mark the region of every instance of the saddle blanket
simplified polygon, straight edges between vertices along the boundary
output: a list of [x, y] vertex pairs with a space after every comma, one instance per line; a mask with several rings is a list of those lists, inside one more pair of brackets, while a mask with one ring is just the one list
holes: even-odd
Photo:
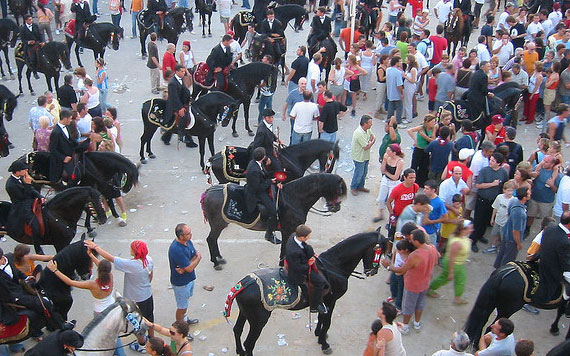
[[213, 85], [213, 83], [209, 84], [206, 83], [206, 79], [210, 69], [207, 63], [205, 62], [199, 62], [193, 75], [193, 80], [200, 85], [204, 87], [210, 89]]
[[248, 11], [242, 11], [238, 12], [238, 19], [240, 26], [246, 26], [250, 24], [254, 21], [254, 16], [252, 12]]
[[[524, 302], [529, 303], [534, 302], [534, 299], [538, 290], [540, 286], [540, 279], [538, 271], [538, 264], [534, 262], [513, 261], [508, 263], [508, 265], [514, 266], [523, 279], [525, 286], [523, 296]], [[562, 296], [562, 293], [556, 300], [552, 300], [545, 304], [541, 303], [543, 305], [548, 305], [555, 304], [559, 303]]]
[[233, 222], [247, 228], [250, 228], [256, 225], [260, 219], [260, 214], [258, 210], [252, 213], [249, 213], [246, 202], [245, 193], [245, 187], [232, 183], [223, 184], [223, 194], [224, 200], [221, 213], [224, 220], [229, 223]]
[[[166, 130], [171, 130], [176, 124], [176, 120], [173, 120], [171, 124], [166, 127], [163, 121], [162, 122], [165, 108], [163, 101], [159, 101], [152, 99], [150, 104], [149, 111], [147, 115], [150, 122]], [[189, 113], [190, 117], [189, 123], [185, 129], [190, 129], [194, 126], [195, 122], [194, 110], [190, 105], [190, 109]]]
[[461, 123], [462, 120], [470, 118], [469, 113], [468, 102], [461, 100], [456, 100], [452, 101], [446, 101], [439, 109], [437, 114], [438, 122], [441, 115], [442, 111], [447, 110], [451, 112], [452, 117], [452, 121], [456, 122]]
[[0, 325], [0, 344], [11, 343], [15, 343], [26, 339], [29, 331], [29, 318], [25, 315], [19, 315], [18, 320], [15, 324], [11, 325]]
[[254, 279], [258, 286], [262, 297], [262, 303], [266, 310], [271, 311], [278, 308], [286, 309], [293, 307], [299, 303], [302, 294], [300, 287], [295, 287], [289, 284], [289, 283], [282, 268], [273, 268], [269, 269], [262, 269], [249, 274], [250, 278]]
[[221, 153], [223, 161], [223, 170], [225, 178], [232, 182], [238, 183], [243, 180], [245, 180], [245, 173], [247, 166], [249, 162], [249, 150], [245, 148], [232, 146], [226, 146], [222, 149]]

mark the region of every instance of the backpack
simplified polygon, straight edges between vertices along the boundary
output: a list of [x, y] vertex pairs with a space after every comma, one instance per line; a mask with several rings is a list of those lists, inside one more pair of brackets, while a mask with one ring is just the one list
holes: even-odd
[[427, 39], [423, 39], [425, 40], [420, 41], [426, 44], [426, 49], [425, 53], [422, 53], [427, 61], [431, 61], [433, 58], [433, 54], [434, 50], [433, 47], [433, 43], [431, 40]]

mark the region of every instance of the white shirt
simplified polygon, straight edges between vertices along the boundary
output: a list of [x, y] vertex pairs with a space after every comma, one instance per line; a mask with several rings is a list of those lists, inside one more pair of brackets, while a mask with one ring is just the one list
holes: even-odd
[[302, 242], [297, 239], [297, 236], [294, 236], [294, 241], [302, 248], [300, 249], [304, 249], [304, 245], [303, 247]]
[[564, 175], [561, 180], [559, 184], [553, 209], [553, 215], [557, 217], [561, 216], [563, 212], [562, 208], [562, 204], [570, 204], [570, 176]]
[[[307, 80], [308, 82], [307, 89], [313, 91], [311, 92], [316, 92], [317, 90], [317, 85], [320, 80], [321, 74], [321, 70], [318, 64], [315, 63], [313, 58], [313, 60], [311, 60], [308, 66], [307, 75]], [[314, 84], [314, 88], [311, 80], [315, 80]]]
[[0, 270], [2, 270], [12, 278], [13, 278], [13, 272], [11, 266], [10, 266], [6, 257], [4, 257], [5, 264], [1, 265], [0, 266]]
[[442, 0], [435, 6], [434, 10], [437, 10], [438, 15], [438, 19], [440, 23], [445, 23], [448, 19], [449, 15], [453, 8], [453, 2], [451, 1], [445, 2]]
[[562, 13], [559, 11], [554, 11], [549, 14], [548, 19], [550, 19], [553, 27], [557, 27], [556, 26], [562, 19]]
[[230, 50], [232, 54], [232, 59], [235, 59], [242, 51], [241, 45], [238, 43], [239, 42], [234, 40], [230, 42]]
[[442, 350], [438, 351], [431, 356], [473, 356], [472, 354], [463, 352], [459, 352], [455, 350], [453, 350], [450, 346], [450, 349], [448, 350]]
[[[473, 182], [476, 182], [478, 174], [482, 168], [489, 166], [489, 159], [483, 156], [481, 150], [478, 150], [473, 156], [471, 163], [470, 169], [473, 173]], [[473, 183], [472, 187], [472, 191], [476, 191], [477, 190], [474, 183]]]
[[548, 36], [550, 32], [553, 28], [554, 27], [553, 22], [549, 19], [545, 19], [541, 24], [543, 28], [546, 37], [547, 36]]
[[[506, 45], [504, 45], [496, 55], [499, 59], [499, 66], [501, 67], [505, 65], [508, 60], [514, 56], [514, 49], [512, 43], [513, 42], [508, 41]], [[493, 43], [493, 50], [496, 50], [500, 48], [502, 44], [502, 40], [499, 40], [495, 39]]]
[[542, 31], [544, 30], [541, 23], [535, 23], [533, 22], [529, 24], [527, 28], [527, 39], [530, 40], [534, 37], [531, 36], [534, 35], [540, 31]]
[[513, 334], [508, 335], [505, 339], [497, 340], [497, 335], [490, 333], [492, 339], [491, 343], [488, 348], [479, 351], [478, 356], [510, 356], [514, 355], [515, 344], [515, 340]]
[[294, 126], [293, 128], [295, 132], [300, 134], [307, 133], [311, 133], [313, 129], [313, 120], [320, 116], [318, 106], [316, 103], [308, 102], [302, 101], [304, 102], [299, 102], [294, 105], [289, 115], [294, 118]]
[[495, 30], [497, 30], [502, 29], [501, 25], [505, 28], [503, 29], [509, 30], [510, 28], [511, 27], [507, 24], [506, 19], [511, 15], [506, 11], [504, 11], [499, 17]]
[[455, 194], [459, 194], [463, 196], [462, 190], [468, 187], [466, 183], [463, 179], [460, 179], [458, 183], [456, 184], [452, 177], [446, 179], [440, 184], [439, 191], [439, 197], [444, 203], [451, 204], [453, 203], [453, 199], [452, 199]]
[[66, 126], [58, 122], [58, 127], [59, 125], [62, 130], [65, 136], [69, 139], [69, 133]]
[[425, 57], [421, 52], [416, 50], [416, 51], [415, 55], [414, 55], [420, 71], [429, 66], [429, 65]]
[[479, 62], [484, 61], [490, 61], [491, 57], [487, 47], [486, 45], [482, 43], [478, 43], [476, 47], [477, 55]]

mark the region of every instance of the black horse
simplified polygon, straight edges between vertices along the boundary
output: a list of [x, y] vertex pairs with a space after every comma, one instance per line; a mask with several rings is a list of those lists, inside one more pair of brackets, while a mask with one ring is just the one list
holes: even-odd
[[[280, 149], [279, 154], [279, 161], [282, 167], [286, 169], [287, 177], [284, 183], [300, 178], [316, 159], [318, 160], [321, 172], [327, 173], [331, 173], [337, 160], [338, 160], [340, 151], [338, 143], [334, 143], [319, 139], [307, 141]], [[224, 158], [221, 153], [217, 153], [209, 159], [209, 166], [220, 184], [231, 182], [226, 177], [227, 172], [224, 172]], [[235, 162], [239, 164], [244, 172], [251, 157], [249, 150], [245, 148], [238, 148], [238, 152]], [[245, 174], [239, 180], [245, 180]], [[237, 182], [233, 179], [232, 182]]]
[[[495, 270], [481, 288], [474, 306], [467, 319], [464, 329], [476, 348], [482, 331], [492, 312], [496, 309], [496, 316], [493, 322], [503, 317], [508, 318], [523, 307], [525, 301], [523, 298], [526, 288], [526, 284], [517, 267], [510, 263]], [[560, 314], [562, 314], [565, 304], [561, 297], [561, 301], [547, 305], [543, 304], [529, 303], [541, 309], [558, 309]], [[554, 327], [557, 323], [557, 319], [551, 327], [551, 332], [554, 333]], [[570, 330], [566, 337], [570, 338]], [[490, 330], [489, 326], [486, 331]]]
[[[322, 351], [326, 354], [332, 353], [332, 349], [327, 341], [327, 334], [330, 327], [333, 312], [336, 302], [348, 291], [348, 279], [352, 274], [372, 276], [378, 272], [379, 262], [382, 253], [386, 251], [387, 239], [377, 232], [370, 232], [357, 234], [343, 240], [319, 255], [316, 263], [319, 270], [328, 281], [329, 288], [328, 293], [324, 295], [323, 301], [330, 311], [326, 314], [319, 314], [315, 332]], [[239, 307], [239, 312], [237, 320], [233, 328], [237, 354], [243, 356], [252, 356], [255, 344], [271, 315], [273, 308], [266, 308], [261, 300], [266, 297], [261, 293], [256, 279], [252, 278], [251, 274], [241, 280], [228, 296], [224, 314], [226, 318], [230, 315], [232, 301], [236, 300]], [[256, 277], [264, 281], [273, 278], [278, 281], [285, 281], [286, 285], [281, 287], [285, 289], [295, 288], [289, 284], [281, 269], [275, 268], [271, 269], [267, 268], [253, 272]], [[278, 306], [276, 307], [292, 310], [301, 310], [309, 307], [309, 302], [305, 288], [302, 288], [302, 295], [298, 303], [290, 306]], [[242, 347], [241, 336], [246, 320], [249, 324], [249, 333]], [[354, 272], [360, 262], [362, 260], [364, 273]]]
[[364, 29], [363, 33], [366, 37], [368, 40], [375, 30], [376, 24], [374, 20], [373, 11], [368, 9], [365, 5], [358, 4], [356, 7], [356, 18], [360, 24], [360, 28]]
[[195, 0], [196, 8], [200, 15], [200, 24], [202, 28], [202, 38], [206, 38], [206, 22], [208, 27], [208, 37], [212, 36], [210, 27], [211, 25], [211, 19], [214, 6], [214, 1], [210, 0]]
[[[230, 96], [223, 92], [215, 91], [202, 96], [192, 103], [190, 107], [195, 120], [193, 126], [186, 131], [189, 135], [198, 136], [200, 153], [200, 165], [204, 171], [205, 142], [207, 138], [211, 155], [214, 155], [214, 132], [219, 121], [223, 127], [227, 126], [231, 118], [236, 116], [239, 109], [239, 103]], [[143, 165], [147, 163], [144, 153], [144, 148], [146, 144], [146, 151], [150, 159], [157, 157], [151, 152], [151, 141], [154, 134], [159, 126], [168, 131], [178, 132], [178, 128], [175, 121], [167, 128], [154, 119], [159, 119], [165, 111], [166, 105], [166, 100], [160, 99], [152, 99], [144, 102], [141, 113], [144, 129], [141, 139], [140, 154], [140, 160]], [[150, 116], [153, 120], [149, 119]]]
[[[69, 49], [65, 43], [52, 41], [53, 42], [48, 42], [42, 47], [38, 48], [37, 57], [37, 71], [43, 73], [45, 76], [49, 92], [59, 87], [59, 83], [60, 71], [63, 65], [68, 70], [72, 69], [70, 58], [70, 53]], [[18, 69], [19, 94], [23, 96], [22, 81], [23, 68], [27, 65], [25, 61], [23, 47], [21, 44], [17, 47], [15, 56]], [[31, 95], [36, 95], [31, 84], [31, 76], [32, 70], [28, 65], [26, 72], [26, 78]], [[52, 78], [53, 80], [54, 87], [52, 85]]]
[[320, 68], [325, 70], [325, 78], [322, 80], [328, 80], [328, 76], [333, 62], [336, 57], [337, 49], [335, 41], [328, 37], [320, 41], [317, 41], [312, 47], [308, 48], [310, 57], [308, 58], [312, 58], [315, 53], [321, 48], [323, 47], [327, 50], [322, 54], [322, 61], [320, 65]]
[[[53, 245], [57, 251], [60, 251], [70, 243], [76, 234], [79, 219], [84, 211], [94, 211], [97, 216], [97, 220], [99, 224], [104, 224], [107, 218], [100, 199], [100, 193], [95, 189], [88, 187], [74, 187], [66, 190], [57, 194], [49, 201], [46, 204], [42, 211], [45, 225], [45, 234], [42, 238], [42, 245]], [[32, 238], [23, 232], [23, 226], [11, 226], [9, 220], [22, 221], [18, 217], [14, 217], [11, 213], [12, 203], [5, 201], [0, 202], [0, 224], [7, 227], [7, 234], [19, 243], [33, 244]]]
[[[281, 262], [285, 254], [285, 248], [288, 238], [295, 230], [298, 225], [305, 223], [309, 209], [322, 197], [326, 200], [327, 209], [331, 212], [336, 212], [340, 209], [341, 199], [347, 194], [347, 188], [345, 182], [340, 176], [333, 174], [320, 173], [302, 177], [285, 185], [279, 193], [279, 203], [278, 212], [280, 228], [282, 239], [280, 258]], [[207, 239], [210, 255], [210, 259], [214, 264], [215, 269], [220, 270], [225, 262], [220, 252], [217, 241], [221, 233], [229, 224], [222, 215], [222, 209], [224, 201], [223, 185], [216, 185], [206, 190], [201, 199], [204, 217], [208, 222], [211, 229]], [[254, 226], [247, 227], [251, 230], [265, 231], [264, 221], [259, 220]]]
[[[170, 11], [164, 18], [164, 22], [162, 28], [160, 28], [157, 34], [160, 38], [164, 38], [170, 43], [177, 44], [178, 40], [180, 34], [187, 30], [192, 33], [193, 29], [193, 25], [192, 21], [194, 16], [192, 9], [188, 9], [183, 7], [176, 7]], [[147, 54], [145, 43], [148, 36], [155, 31], [154, 23], [152, 17], [148, 14], [148, 10], [146, 9], [139, 12], [137, 16], [137, 23], [139, 31], [141, 50], [141, 54], [143, 58], [146, 58]]]
[[[79, 47], [87, 48], [92, 50], [96, 61], [97, 58], [103, 58], [107, 46], [110, 44], [111, 48], [116, 51], [119, 49], [119, 42], [123, 37], [123, 28], [116, 26], [111, 23], [94, 23], [89, 25], [83, 38], [79, 44], [75, 43], [75, 53], [79, 66], [83, 67], [79, 54]], [[70, 52], [72, 46], [76, 39], [66, 34], [66, 40], [67, 46]]]
[[4, 120], [11, 121], [13, 117], [13, 114], [17, 105], [17, 100], [18, 96], [14, 95], [6, 86], [0, 84], [0, 156], [4, 157], [8, 156], [10, 148], [14, 148], [9, 139], [7, 131], [5, 127]]
[[[245, 128], [250, 136], [255, 136], [249, 125], [249, 110], [251, 99], [257, 86], [264, 80], [270, 88], [270, 92], [274, 93], [276, 89], [277, 81], [278, 68], [273, 65], [259, 62], [247, 64], [231, 71], [228, 78], [228, 87], [225, 92], [241, 104], [243, 104], [245, 121]], [[208, 91], [208, 88], [194, 81], [192, 95], [192, 100]], [[232, 137], [238, 137], [236, 129], [237, 114], [233, 117], [232, 130]], [[191, 72], [194, 73], [197, 67], [194, 67]]]
[[[0, 19], [0, 49], [4, 54], [5, 59], [8, 69], [10, 75], [10, 79], [15, 79], [10, 63], [8, 52], [9, 46], [14, 48], [17, 40], [19, 36], [19, 27], [13, 20], [9, 19]], [[0, 58], [0, 72], [3, 79], [7, 79], [3, 68], [3, 64]]]
[[9, 6], [18, 26], [20, 25], [19, 20], [21, 16], [22, 18], [27, 14], [32, 14], [34, 11], [33, 4], [32, 0], [9, 0]]
[[[82, 239], [69, 245], [55, 255], [54, 260], [57, 262], [58, 270], [68, 277], [72, 279], [77, 275], [83, 280], [87, 280], [91, 277], [92, 265], [92, 261], [87, 253], [87, 249], [84, 244]], [[73, 303], [73, 299], [70, 287], [63, 282], [52, 272], [47, 267], [42, 270], [38, 284], [48, 297], [54, 303], [54, 311], [65, 320], [67, 320], [69, 311]]]
[[268, 53], [268, 49], [273, 48], [271, 44], [271, 39], [268, 35], [264, 34], [258, 34], [253, 37], [249, 47], [250, 58], [252, 62], [257, 62], [261, 61], [263, 57], [267, 54], [271, 55], [272, 60], [272, 64], [276, 65], [281, 67], [282, 81], [280, 82], [285, 83], [285, 70], [286, 72], [285, 56], [287, 45], [286, 37], [282, 41], [282, 46], [283, 54], [279, 57], [275, 58], [274, 53]]

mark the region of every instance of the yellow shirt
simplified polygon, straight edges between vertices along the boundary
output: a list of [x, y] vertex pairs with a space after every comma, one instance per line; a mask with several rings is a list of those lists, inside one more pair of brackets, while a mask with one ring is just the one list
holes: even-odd
[[455, 256], [454, 261], [454, 265], [463, 265], [466, 261], [469, 256], [469, 252], [471, 248], [472, 240], [466, 237], [451, 236], [448, 241], [446, 249], [445, 258], [449, 260], [450, 250], [451, 252], [451, 247], [455, 242], [459, 242], [461, 244], [461, 248], [457, 255]]
[[[450, 235], [454, 232], [457, 225], [452, 223], [442, 223], [441, 229], [440, 232], [440, 236], [443, 238], [449, 238]], [[448, 218], [450, 219], [454, 219], [458, 217], [452, 210], [448, 210]], [[461, 216], [463, 210], [462, 206], [459, 210], [460, 214], [458, 215]]]

